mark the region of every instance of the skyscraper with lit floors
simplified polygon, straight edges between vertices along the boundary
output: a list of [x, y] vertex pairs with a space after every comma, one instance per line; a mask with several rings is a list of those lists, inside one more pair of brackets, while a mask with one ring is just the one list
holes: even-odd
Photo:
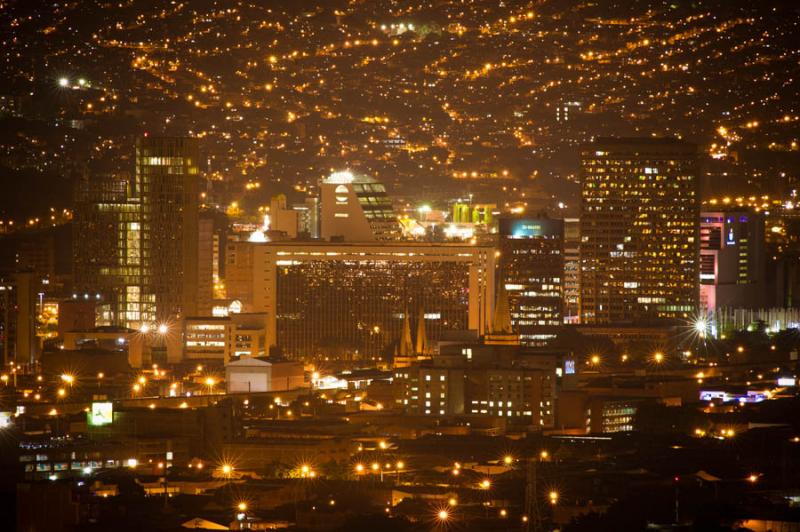
[[629, 323], [635, 321], [686, 318], [697, 310], [699, 291], [699, 225], [698, 162], [696, 146], [676, 139], [661, 138], [609, 138], [597, 140], [581, 149], [581, 181], [582, 185], [580, 258], [581, 262], [581, 324]]
[[133, 175], [97, 176], [87, 177], [78, 184], [76, 201], [74, 265], [76, 280], [76, 293], [93, 294], [99, 302], [102, 322], [136, 328], [146, 324], [168, 321], [177, 317], [196, 314], [198, 283], [198, 239], [199, 151], [196, 139], [142, 137], [137, 140], [135, 148], [135, 166]]

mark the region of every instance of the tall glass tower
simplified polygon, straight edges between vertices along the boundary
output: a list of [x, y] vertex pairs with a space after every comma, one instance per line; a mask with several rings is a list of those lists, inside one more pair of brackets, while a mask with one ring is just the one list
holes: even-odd
[[696, 146], [676, 139], [636, 138], [599, 139], [582, 149], [581, 160], [582, 193], [580, 258], [581, 262], [581, 324], [623, 323], [688, 317], [697, 309], [699, 292], [699, 225], [698, 162]]
[[78, 184], [76, 198], [74, 266], [77, 292], [96, 296], [101, 303], [100, 322], [134, 328], [168, 320], [178, 316], [196, 314], [198, 277], [198, 230], [199, 158], [197, 140], [187, 138], [164, 138], [142, 137], [136, 143], [134, 175], [106, 175], [86, 177]]

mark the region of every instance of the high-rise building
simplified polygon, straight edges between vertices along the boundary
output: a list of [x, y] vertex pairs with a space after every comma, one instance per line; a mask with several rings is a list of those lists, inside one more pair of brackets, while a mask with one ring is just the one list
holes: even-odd
[[287, 208], [287, 201], [284, 193], [271, 197], [270, 204], [270, 230], [279, 231], [286, 234], [287, 238], [295, 238], [298, 236], [299, 222], [299, 212], [291, 208]]
[[129, 175], [94, 174], [85, 176], [76, 183], [73, 246], [74, 261], [75, 297], [80, 293], [86, 297], [97, 296], [99, 307], [98, 324], [109, 324], [127, 325], [129, 315], [133, 318], [130, 322], [151, 322], [156, 320], [154, 301], [142, 290], [145, 283], [142, 261], [141, 214], [141, 204], [133, 199], [131, 191], [132, 183]]
[[74, 262], [76, 291], [101, 295], [101, 322], [132, 327], [170, 320], [182, 315], [197, 314], [199, 245], [198, 210], [199, 153], [196, 139], [143, 137], [136, 141], [135, 176], [102, 176], [82, 179], [77, 188], [76, 200]]
[[674, 139], [638, 138], [602, 139], [583, 147], [581, 155], [582, 186], [581, 233], [581, 324], [615, 323], [668, 318], [686, 318], [696, 311], [698, 303], [699, 202], [698, 195], [698, 163], [696, 146]]
[[700, 306], [706, 311], [713, 311], [720, 307], [743, 308], [762, 308], [766, 303], [765, 277], [764, 221], [763, 214], [741, 209], [717, 212], [703, 212], [700, 216]]
[[320, 205], [319, 198], [315, 197], [310, 197], [305, 199], [304, 203], [300, 204], [295, 204], [292, 208], [298, 212], [298, 230], [301, 235], [307, 238], [316, 239], [320, 238]]
[[157, 320], [162, 321], [181, 315], [197, 315], [198, 259], [199, 152], [197, 139], [168, 137], [140, 137], [136, 145], [136, 170], [134, 182], [134, 194], [140, 198], [141, 210], [141, 236], [145, 251], [142, 255], [142, 262], [147, 276], [146, 282], [155, 300]]
[[327, 178], [323, 179], [320, 184], [321, 198], [321, 237], [326, 240], [333, 238], [339, 238], [347, 241], [364, 242], [379, 240], [396, 240], [401, 235], [400, 224], [384, 185], [371, 177], [356, 175], [349, 171], [334, 172]]
[[518, 334], [522, 345], [541, 346], [555, 338], [557, 329], [562, 325], [564, 262], [563, 248], [564, 220], [528, 217], [524, 218], [501, 218], [499, 222], [500, 281], [508, 294], [512, 329]]
[[285, 355], [297, 358], [359, 359], [391, 355], [400, 343], [406, 311], [416, 318], [417, 337], [419, 340], [421, 317], [429, 346], [434, 345], [443, 331], [472, 329], [482, 333], [490, 317], [494, 294], [494, 248], [475, 245], [385, 242], [380, 244], [284, 242], [259, 243], [240, 242], [232, 244], [228, 257], [227, 272], [228, 296], [242, 302], [244, 312], [265, 312], [267, 316], [267, 340], [270, 345], [277, 345]]
[[566, 218], [564, 222], [564, 264], [563, 297], [564, 304], [563, 319], [565, 324], [575, 324], [580, 323], [580, 220], [576, 218]]

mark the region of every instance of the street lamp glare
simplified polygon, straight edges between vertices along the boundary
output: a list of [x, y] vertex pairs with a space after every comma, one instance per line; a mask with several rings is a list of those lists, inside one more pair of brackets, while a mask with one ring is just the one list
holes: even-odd
[[695, 330], [699, 333], [704, 335], [706, 331], [708, 326], [706, 319], [702, 318], [700, 318], [695, 321], [694, 326]]

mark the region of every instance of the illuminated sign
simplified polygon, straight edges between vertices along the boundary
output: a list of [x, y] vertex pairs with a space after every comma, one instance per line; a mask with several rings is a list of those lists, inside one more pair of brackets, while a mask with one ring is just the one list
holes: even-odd
[[101, 426], [111, 424], [113, 420], [113, 404], [110, 402], [93, 402], [88, 417], [88, 423], [92, 426]]
[[564, 373], [567, 374], [575, 374], [575, 361], [573, 360], [566, 360], [564, 366]]
[[777, 382], [778, 386], [795, 386], [796, 384], [796, 380], [795, 378], [787, 377], [781, 377], [783, 378], [778, 378]]
[[733, 228], [729, 228], [728, 234], [727, 237], [727, 243], [728, 245], [732, 245], [736, 243], [736, 239], [734, 233]]
[[701, 401], [707, 401], [720, 400], [723, 402], [737, 401], [741, 403], [758, 403], [767, 400], [767, 394], [763, 392], [748, 391], [744, 394], [730, 393], [720, 390], [702, 390], [699, 395]]
[[9, 412], [0, 412], [0, 429], [3, 429], [9, 427], [12, 423], [12, 414]]
[[509, 236], [512, 238], [529, 238], [542, 237], [561, 238], [563, 235], [563, 220], [524, 218], [501, 218], [499, 224], [500, 235]]

